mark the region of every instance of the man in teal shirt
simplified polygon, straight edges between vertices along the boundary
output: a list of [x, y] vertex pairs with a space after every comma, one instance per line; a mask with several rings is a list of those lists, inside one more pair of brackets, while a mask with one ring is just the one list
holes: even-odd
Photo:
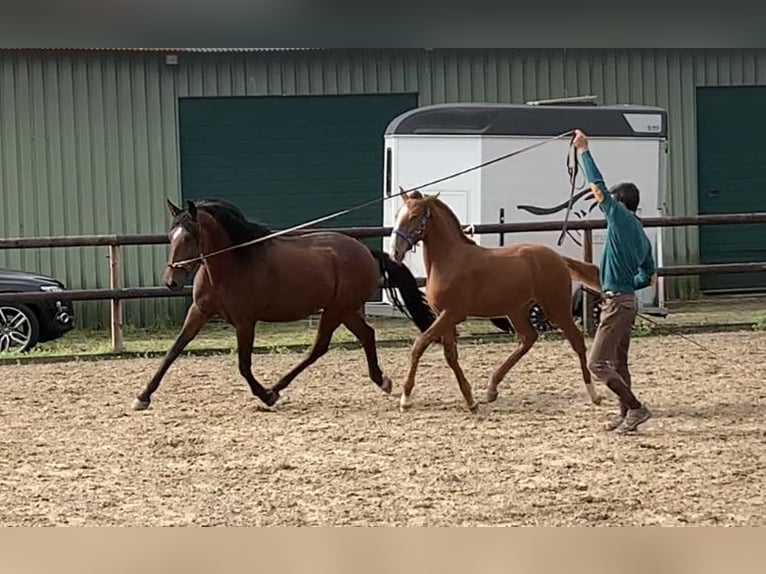
[[605, 216], [607, 224], [607, 234], [600, 266], [600, 279], [603, 295], [600, 323], [593, 344], [589, 360], [589, 368], [596, 378], [605, 382], [608, 388], [618, 396], [620, 401], [620, 414], [605, 425], [605, 429], [623, 433], [633, 431], [652, 416], [648, 408], [638, 400], [631, 390], [631, 378], [628, 366], [628, 355], [632, 326], [638, 311], [638, 302], [634, 292], [655, 283], [656, 271], [651, 245], [636, 214], [639, 202], [639, 190], [633, 183], [621, 183], [608, 190], [588, 148], [588, 137], [578, 129], [573, 142], [580, 155], [586, 178], [590, 181], [593, 194]]

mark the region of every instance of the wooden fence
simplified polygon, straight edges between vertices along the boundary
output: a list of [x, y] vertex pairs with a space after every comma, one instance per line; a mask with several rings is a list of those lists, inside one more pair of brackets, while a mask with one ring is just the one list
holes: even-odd
[[[191, 296], [191, 286], [175, 292], [163, 287], [120, 287], [120, 269], [121, 249], [126, 246], [153, 245], [168, 244], [167, 235], [92, 235], [88, 236], [74, 236], [0, 239], [0, 249], [24, 249], [107, 246], [110, 271], [110, 289], [69, 290], [61, 292], [9, 293], [1, 294], [4, 302], [27, 302], [43, 300], [65, 300], [69, 301], [110, 300], [112, 345], [115, 354], [123, 351], [122, 316], [122, 300], [128, 299]], [[755, 213], [643, 218], [642, 222], [646, 228], [733, 224], [766, 224], [766, 213]], [[658, 268], [658, 276], [696, 276], [708, 274], [759, 272], [766, 271], [766, 262], [671, 266]], [[563, 221], [484, 224], [473, 225], [472, 234], [500, 234], [502, 244], [505, 233], [558, 231], [562, 229]], [[583, 231], [583, 261], [592, 262], [592, 230], [606, 228], [606, 222], [602, 220], [568, 221], [567, 229]], [[389, 236], [391, 227], [349, 227], [345, 228], [321, 228], [344, 233], [358, 239]], [[585, 301], [583, 318], [585, 330], [592, 333], [591, 297], [585, 290]], [[424, 278], [418, 278], [420, 286], [424, 284]]]

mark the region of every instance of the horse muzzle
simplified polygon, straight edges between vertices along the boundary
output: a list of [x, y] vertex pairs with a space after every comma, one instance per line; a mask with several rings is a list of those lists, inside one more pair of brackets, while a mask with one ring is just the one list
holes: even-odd
[[400, 232], [394, 231], [392, 234], [390, 243], [389, 254], [392, 259], [398, 263], [401, 263], [407, 253], [414, 246], [414, 242], [406, 235]]
[[172, 291], [179, 291], [183, 289], [187, 274], [187, 270], [183, 268], [177, 268], [171, 265], [168, 265], [162, 278], [165, 286]]
[[169, 278], [165, 283], [166, 287], [172, 291], [177, 292], [182, 290], [184, 285], [183, 282], [179, 282], [174, 278]]

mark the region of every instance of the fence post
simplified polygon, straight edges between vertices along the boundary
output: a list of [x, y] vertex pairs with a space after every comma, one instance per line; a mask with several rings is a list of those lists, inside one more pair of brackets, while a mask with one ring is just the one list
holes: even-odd
[[[588, 336], [593, 336], [595, 333], [595, 327], [593, 318], [594, 302], [594, 297], [590, 294], [588, 290], [583, 289], [583, 303], [582, 307], [583, 317], [583, 328]], [[593, 263], [593, 237], [591, 229], [583, 229], [583, 260], [588, 263]]]
[[[111, 315], [111, 335], [113, 352], [119, 354], [123, 352], [122, 310], [122, 301], [119, 299], [110, 299]], [[120, 288], [119, 269], [120, 245], [109, 244], [109, 250], [110, 276], [110, 289], [116, 289]]]
[[[499, 222], [501, 225], [505, 223], [505, 212], [504, 208], [500, 208], [499, 213]], [[505, 235], [502, 231], [499, 235], [499, 244], [500, 246], [504, 246], [504, 237]]]

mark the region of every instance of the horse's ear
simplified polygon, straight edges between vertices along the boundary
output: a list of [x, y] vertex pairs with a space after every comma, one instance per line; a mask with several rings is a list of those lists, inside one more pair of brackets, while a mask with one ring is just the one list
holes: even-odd
[[167, 206], [171, 214], [174, 219], [181, 211], [181, 209], [177, 206], [168, 198], [166, 198], [166, 200]]
[[431, 196], [430, 196], [432, 200], [436, 200], [439, 197], [440, 193], [441, 192], [436, 192], [436, 193]]
[[406, 202], [410, 200], [418, 200], [424, 198], [423, 194], [418, 190], [414, 190], [408, 194], [400, 185], [400, 195], [404, 200]]
[[186, 209], [190, 216], [193, 220], [196, 219], [197, 215], [197, 210], [196, 206], [194, 202], [190, 200], [187, 200], [186, 205]]

